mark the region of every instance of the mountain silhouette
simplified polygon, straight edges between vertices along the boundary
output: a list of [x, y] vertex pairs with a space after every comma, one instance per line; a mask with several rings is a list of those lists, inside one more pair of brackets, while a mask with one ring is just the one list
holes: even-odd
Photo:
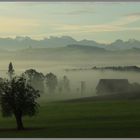
[[97, 47], [100, 48], [104, 48], [104, 50], [105, 52], [105, 48], [107, 50], [117, 51], [115, 50], [129, 50], [133, 48], [140, 48], [140, 41], [133, 39], [129, 39], [128, 41], [124, 41], [120, 39], [117, 40], [109, 44], [107, 44], [99, 43], [93, 40], [89, 40], [85, 39], [78, 41], [75, 39], [69, 36], [65, 36], [57, 37], [52, 36], [48, 38], [45, 38], [41, 40], [36, 40], [31, 38], [27, 36], [23, 37], [22, 36], [18, 36], [15, 38], [0, 38], [0, 49], [3, 50], [21, 50], [31, 48], [59, 48], [71, 46], [76, 45], [78, 46], [79, 44], [80, 49], [83, 49], [83, 46], [87, 46], [87, 50], [89, 50], [89, 46], [91, 47], [92, 45], [92, 50], [94, 45], [94, 49], [98, 50], [97, 49]]

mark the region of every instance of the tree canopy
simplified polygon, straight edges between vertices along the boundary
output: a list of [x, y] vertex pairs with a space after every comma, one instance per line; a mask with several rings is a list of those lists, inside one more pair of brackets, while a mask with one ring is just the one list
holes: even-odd
[[11, 80], [14, 74], [14, 69], [11, 61], [9, 64], [8, 70], [8, 74], [10, 79]]
[[33, 87], [41, 92], [44, 92], [44, 75], [42, 73], [38, 72], [34, 69], [28, 69], [30, 70], [26, 70], [23, 75], [25, 76], [29, 84]]
[[46, 84], [48, 88], [49, 93], [54, 93], [55, 90], [58, 83], [57, 78], [57, 76], [52, 73], [48, 73], [45, 78], [46, 78]]
[[9, 81], [8, 79], [3, 79], [3, 81], [1, 81], [0, 88], [0, 96], [1, 100], [0, 100], [3, 117], [4, 116], [6, 117], [14, 115], [16, 119], [17, 125], [17, 129], [20, 130], [24, 128], [22, 121], [22, 117], [26, 115], [31, 116], [35, 115], [38, 111], [38, 107], [39, 107], [38, 103], [36, 101], [37, 98], [40, 97], [39, 91], [34, 89], [34, 88], [27, 83], [25, 78], [21, 76], [19, 77], [13, 77], [12, 80]]

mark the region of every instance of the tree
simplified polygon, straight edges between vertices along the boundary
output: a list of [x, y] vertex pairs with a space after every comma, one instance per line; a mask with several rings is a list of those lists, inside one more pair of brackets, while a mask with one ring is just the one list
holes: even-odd
[[31, 116], [35, 115], [38, 111], [38, 107], [39, 107], [38, 103], [36, 101], [37, 98], [40, 97], [39, 91], [37, 90], [36, 90], [27, 83], [25, 78], [21, 76], [19, 77], [13, 77], [11, 81], [10, 81], [7, 79], [3, 79], [3, 82], [1, 82], [0, 87], [0, 100], [2, 112], [2, 115], [5, 117], [9, 117], [13, 115], [15, 116], [17, 125], [17, 129], [20, 130], [24, 129], [23, 123], [22, 121], [22, 117], [26, 115]]
[[85, 81], [81, 81], [81, 95], [83, 95], [85, 93], [86, 89], [86, 82]]
[[64, 91], [67, 92], [65, 91], [70, 92], [70, 83], [68, 78], [66, 77], [68, 76], [64, 76], [63, 79], [63, 83]]
[[9, 64], [8, 70], [8, 74], [11, 81], [14, 74], [14, 71], [13, 66], [11, 61]]
[[28, 83], [33, 87], [41, 92], [44, 92], [44, 75], [41, 73], [40, 73], [33, 69], [28, 69], [30, 70], [26, 70], [23, 75], [26, 77]]
[[57, 79], [56, 75], [52, 74], [54, 73], [49, 73], [45, 76], [46, 80], [46, 86], [48, 87], [49, 93], [54, 93], [55, 90], [57, 86], [58, 81], [57, 83]]

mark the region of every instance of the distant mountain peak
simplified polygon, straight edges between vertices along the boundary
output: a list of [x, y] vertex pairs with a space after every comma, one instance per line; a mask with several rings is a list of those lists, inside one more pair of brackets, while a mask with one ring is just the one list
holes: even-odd
[[127, 42], [131, 42], [138, 41], [136, 39], [132, 38], [131, 38], [127, 40], [129, 41]]
[[129, 43], [133, 43], [140, 42], [140, 41], [139, 41], [135, 39], [130, 39], [126, 42]]
[[115, 41], [109, 44], [107, 44], [99, 43], [93, 40], [84, 39], [79, 41], [70, 36], [61, 36], [59, 37], [55, 36], [51, 36], [47, 38], [45, 38], [41, 40], [37, 40], [33, 39], [28, 36], [16, 36], [16, 38], [0, 38], [0, 49], [4, 49], [2, 48], [9, 50], [23, 49], [28, 48], [30, 46], [32, 46], [32, 48], [53, 48], [66, 47], [68, 45], [74, 44], [79, 45], [88, 46], [95, 46], [99, 48], [103, 48], [109, 50], [125, 50], [135, 48], [140, 48], [140, 41], [139, 41], [135, 39], [130, 39], [126, 41], [121, 40], [123, 39], [118, 39]]
[[30, 40], [31, 40], [31, 38], [27, 36], [16, 36], [15, 40], [19, 41]]
[[61, 36], [59, 37], [55, 36], [51, 36], [48, 38], [46, 39], [63, 39], [72, 40], [76, 40], [72, 38], [73, 37], [67, 36]]
[[124, 43], [124, 41], [120, 39], [118, 39], [112, 43], [110, 44], [117, 44]]
[[109, 49], [114, 50], [126, 50], [134, 48], [140, 48], [140, 41], [139, 41], [135, 39], [130, 39], [126, 41], [124, 41], [120, 39], [117, 40], [108, 45], [109, 47]]

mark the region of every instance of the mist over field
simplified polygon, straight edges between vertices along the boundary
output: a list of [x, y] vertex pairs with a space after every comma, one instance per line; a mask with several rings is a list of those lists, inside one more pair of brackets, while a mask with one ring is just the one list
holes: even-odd
[[[92, 46], [78, 45], [72, 45], [68, 46], [55, 48], [30, 48], [19, 50], [12, 50], [14, 51], [9, 50], [1, 51], [0, 54], [0, 77], [7, 77], [7, 67], [10, 61], [14, 64], [15, 73], [18, 75], [29, 69], [34, 69], [39, 72], [41, 72], [45, 75], [51, 72], [56, 75], [58, 79], [58, 83], [61, 81], [64, 75], [68, 77], [70, 84], [71, 92], [59, 93], [57, 88], [55, 94], [47, 93], [47, 89], [41, 96], [41, 100], [46, 101], [59, 100], [75, 98], [84, 97], [97, 96], [96, 91], [96, 87], [100, 79], [128, 79], [131, 84], [135, 82], [140, 83], [139, 78], [139, 72], [131, 72], [127, 71], [123, 72], [117, 71], [97, 71], [90, 69], [95, 66], [97, 67], [116, 66], [140, 66], [139, 60], [140, 58], [138, 51], [123, 50], [123, 51], [117, 50], [119, 51], [110, 51], [105, 48], [101, 48]], [[81, 87], [81, 81], [85, 81], [86, 88], [84, 93], [81, 95], [80, 89]], [[71, 71], [71, 69], [87, 69], [85, 70], [79, 70]]]
[[18, 2], [4, 2], [0, 3], [0, 137], [19, 138], [134, 138], [140, 137], [140, 58], [140, 2], [95, 2], [43, 2]]

